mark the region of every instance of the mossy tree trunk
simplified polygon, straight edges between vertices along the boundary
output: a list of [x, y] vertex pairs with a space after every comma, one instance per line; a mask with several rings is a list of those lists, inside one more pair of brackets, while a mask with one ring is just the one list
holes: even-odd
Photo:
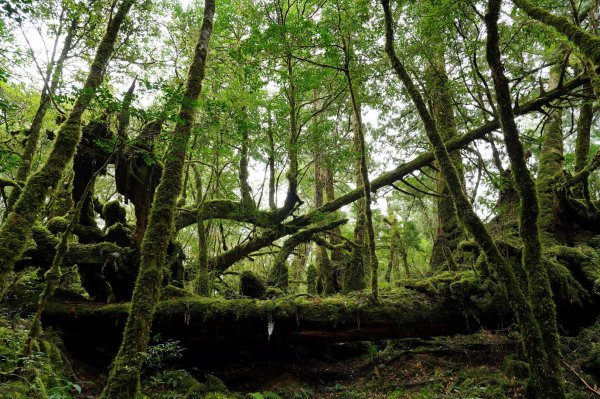
[[[547, 363], [541, 365], [547, 384], [544, 389], [548, 398], [564, 398], [560, 360], [560, 346], [556, 320], [556, 311], [546, 266], [542, 261], [542, 250], [538, 226], [539, 207], [535, 183], [528, 169], [513, 112], [508, 80], [504, 73], [499, 45], [498, 21], [502, 0], [490, 0], [485, 20], [488, 34], [486, 48], [486, 57], [490, 67], [495, 89], [498, 112], [515, 184], [520, 198], [520, 233], [524, 246], [522, 258], [522, 266], [528, 276], [528, 289], [534, 312], [542, 334]], [[551, 117], [557, 119], [544, 140], [551, 154], [543, 154], [548, 157], [546, 174], [551, 175], [562, 172], [562, 134], [559, 114]], [[539, 377], [533, 374], [533, 378]]]
[[[556, 244], [560, 241], [559, 232], [556, 226], [560, 216], [559, 201], [557, 194], [557, 188], [564, 182], [563, 167], [563, 149], [562, 110], [559, 103], [555, 103], [548, 115], [548, 119], [542, 131], [542, 140], [537, 181], [537, 191], [540, 213], [539, 219], [540, 239], [547, 246]], [[559, 51], [554, 64], [550, 72], [550, 88], [556, 88], [560, 82], [563, 66], [562, 58], [563, 52]]]
[[[207, 242], [205, 221], [203, 214], [199, 211], [197, 222], [198, 246], [198, 268], [196, 282], [196, 293], [201, 296], [209, 296], [209, 276], [208, 253], [208, 247]], [[197, 204], [199, 208], [204, 200], [200, 170], [194, 164], [194, 170], [196, 178]]]
[[[327, 249], [315, 242], [315, 261], [320, 280], [323, 295], [331, 295], [335, 294], [335, 277]], [[326, 179], [323, 161], [324, 155], [320, 146], [317, 146], [313, 165], [314, 167], [314, 177], [315, 187], [314, 204], [316, 208], [320, 208], [324, 204], [324, 199]], [[319, 126], [318, 118], [313, 125], [314, 142], [318, 144]], [[314, 105], [316, 111], [316, 101]], [[314, 98], [317, 97], [315, 92]]]
[[248, 182], [249, 173], [248, 170], [248, 155], [249, 133], [250, 128], [249, 124], [247, 107], [243, 106], [238, 116], [237, 127], [241, 134], [239, 172], [239, 177], [241, 197], [241, 203], [245, 206], [252, 208], [254, 208], [254, 201], [252, 195], [251, 188]]
[[272, 118], [272, 113], [271, 109], [268, 109], [268, 119], [267, 132], [269, 148], [268, 158], [269, 174], [268, 198], [269, 208], [272, 212], [275, 212], [277, 208], [275, 198], [276, 187], [275, 166], [275, 151], [274, 136]]
[[69, 241], [75, 225], [79, 222], [87, 197], [93, 188], [94, 184], [95, 176], [87, 184], [81, 197], [76, 203], [75, 208], [58, 244], [55, 253], [51, 266], [45, 274], [45, 281], [44, 288], [39, 298], [36, 312], [32, 320], [27, 339], [23, 351], [23, 356], [30, 356], [37, 344], [37, 340], [42, 332], [42, 315], [50, 298], [59, 286], [62, 273], [61, 266], [69, 248]]
[[[367, 245], [366, 236], [366, 205], [364, 196], [362, 195], [364, 188], [362, 181], [360, 161], [360, 157], [356, 156], [354, 160], [354, 168], [356, 188], [361, 191], [361, 196], [355, 201], [356, 217], [354, 232], [354, 240], [359, 245], [353, 248], [351, 256], [346, 263], [343, 277], [342, 288], [344, 293], [363, 290], [367, 287], [366, 277], [368, 272], [367, 266], [366, 251], [365, 249]], [[353, 139], [353, 150], [356, 154], [360, 154], [360, 146], [358, 135], [354, 134]], [[356, 124], [352, 116], [351, 125]]]
[[[402, 253], [399, 250], [401, 244], [400, 242], [401, 238], [397, 220], [394, 215], [388, 216], [389, 222], [389, 253], [388, 266], [386, 272], [385, 279], [388, 283], [392, 283], [392, 276], [394, 272], [398, 270], [399, 262], [399, 257]], [[407, 276], [408, 274], [408, 267], [407, 269]]]
[[[394, 71], [403, 83], [423, 122], [428, 137], [439, 165], [444, 174], [449, 189], [457, 209], [461, 209], [460, 217], [463, 224], [474, 238], [486, 256], [488, 263], [495, 271], [501, 286], [515, 314], [519, 325], [527, 359], [530, 367], [530, 391], [533, 396], [541, 398], [558, 397], [563, 397], [561, 383], [555, 379], [556, 375], [549, 366], [540, 329], [529, 300], [516, 277], [511, 265], [502, 255], [494, 241], [481, 220], [474, 211], [467, 196], [462, 187], [459, 176], [454, 167], [448, 152], [439, 132], [435, 120], [429, 113], [422, 97], [403, 64], [395, 53], [394, 42], [393, 23], [389, 0], [381, 0], [385, 17], [385, 49], [391, 62]], [[544, 392], [556, 392], [556, 395], [545, 396]]]
[[[442, 173], [438, 171], [437, 175], [436, 190], [441, 196], [436, 198], [437, 208], [437, 233], [434, 243], [430, 260], [430, 269], [439, 270], [447, 263], [446, 259], [455, 251], [464, 233], [458, 217], [448, 188]], [[426, 71], [428, 91], [428, 95], [431, 105], [431, 112], [439, 128], [443, 140], [447, 141], [458, 136], [450, 92], [448, 77], [445, 68], [443, 52], [434, 55], [434, 59], [429, 64]], [[461, 181], [464, 187], [464, 175], [460, 151], [455, 151], [450, 154], [452, 161]]]
[[[594, 95], [591, 83], [584, 84], [584, 92], [589, 98], [584, 101], [580, 108], [580, 112], [577, 123], [577, 134], [575, 146], [575, 172], [579, 172], [583, 170], [587, 163], [590, 149], [591, 129], [594, 116], [593, 105], [593, 100], [591, 100]], [[590, 198], [587, 178], [575, 187], [575, 194], [580, 198], [585, 198], [588, 203], [591, 203]]]
[[168, 148], [162, 176], [155, 194], [148, 225], [142, 242], [140, 267], [132, 299], [131, 306], [120, 349], [115, 359], [106, 385], [100, 397], [106, 399], [135, 399], [139, 386], [139, 381], [143, 358], [149, 339], [154, 312], [159, 299], [163, 270], [168, 244], [172, 232], [177, 198], [181, 191], [186, 150], [195, 116], [197, 101], [202, 88], [215, 9], [215, 0], [205, 0], [203, 20], [191, 65], [188, 72], [188, 80], [178, 116], [181, 122], [176, 125]]
[[45, 164], [36, 172], [30, 176], [12, 210], [4, 221], [0, 229], [0, 297], [4, 294], [9, 280], [8, 277], [12, 271], [16, 260], [21, 254], [28, 242], [31, 233], [31, 229], [51, 189], [56, 189], [66, 167], [73, 158], [76, 149], [81, 137], [81, 122], [83, 113], [88, 107], [92, 100], [95, 91], [103, 81], [106, 68], [112, 54], [115, 42], [121, 26], [134, 1], [130, 0], [123, 0], [114, 16], [110, 21], [104, 36], [98, 48], [82, 90], [66, 120], [61, 126], [57, 134], [54, 145]]

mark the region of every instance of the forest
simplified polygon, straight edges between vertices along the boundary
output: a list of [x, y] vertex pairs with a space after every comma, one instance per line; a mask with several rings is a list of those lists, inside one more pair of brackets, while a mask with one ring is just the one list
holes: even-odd
[[589, 0], [0, 0], [0, 398], [66, 399], [71, 398], [130, 399], [485, 398], [579, 399], [600, 397], [600, 91], [600, 1]]

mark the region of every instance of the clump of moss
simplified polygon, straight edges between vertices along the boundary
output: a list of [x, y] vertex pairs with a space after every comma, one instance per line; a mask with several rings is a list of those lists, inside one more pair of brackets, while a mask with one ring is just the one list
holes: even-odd
[[177, 298], [181, 298], [192, 297], [196, 296], [194, 294], [182, 288], [177, 287], [173, 285], [167, 285], [162, 289], [162, 293], [161, 298], [163, 300]]
[[512, 356], [508, 356], [504, 358], [504, 364], [503, 369], [505, 374], [515, 377], [521, 380], [526, 380], [529, 376], [529, 367], [527, 363], [521, 360], [516, 359]]
[[103, 206], [102, 211], [102, 215], [106, 223], [107, 228], [117, 223], [126, 224], [126, 212], [124, 208], [120, 204], [118, 200], [113, 200], [108, 202]]
[[51, 219], [47, 222], [46, 227], [51, 233], [56, 235], [57, 234], [65, 231], [69, 223], [67, 219], [63, 217], [58, 216]]
[[264, 298], [266, 290], [266, 285], [263, 279], [251, 271], [246, 270], [240, 273], [239, 293], [244, 296], [257, 299]]

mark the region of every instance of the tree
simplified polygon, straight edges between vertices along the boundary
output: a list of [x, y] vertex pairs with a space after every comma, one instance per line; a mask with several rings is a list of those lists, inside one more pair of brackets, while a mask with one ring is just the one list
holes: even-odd
[[112, 367], [107, 383], [102, 393], [101, 398], [135, 398], [138, 390], [143, 356], [148, 344], [154, 311], [159, 298], [162, 275], [167, 249], [174, 222], [176, 201], [181, 191], [186, 150], [194, 120], [197, 101], [201, 91], [205, 72], [209, 41], [211, 36], [215, 9], [215, 0], [206, 0], [204, 6], [204, 16], [192, 63], [189, 68], [187, 84], [179, 111], [180, 122], [176, 126], [167, 151], [167, 156], [160, 182], [157, 188], [148, 225], [142, 243], [140, 267], [121, 347]]

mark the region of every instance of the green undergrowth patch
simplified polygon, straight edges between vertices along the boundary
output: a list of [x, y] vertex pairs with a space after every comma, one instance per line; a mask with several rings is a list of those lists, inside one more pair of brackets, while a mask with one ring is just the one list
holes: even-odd
[[32, 354], [24, 357], [22, 353], [27, 336], [30, 320], [4, 312], [0, 309], [0, 399], [65, 399], [74, 398], [81, 390], [80, 386], [73, 382], [74, 378], [68, 364], [64, 359], [61, 349], [61, 343], [57, 335], [50, 331], [45, 333], [37, 343]]
[[241, 395], [231, 392], [221, 380], [210, 374], [205, 377], [205, 382], [201, 383], [185, 370], [161, 370], [147, 378], [142, 383], [142, 394], [140, 399], [240, 399]]

